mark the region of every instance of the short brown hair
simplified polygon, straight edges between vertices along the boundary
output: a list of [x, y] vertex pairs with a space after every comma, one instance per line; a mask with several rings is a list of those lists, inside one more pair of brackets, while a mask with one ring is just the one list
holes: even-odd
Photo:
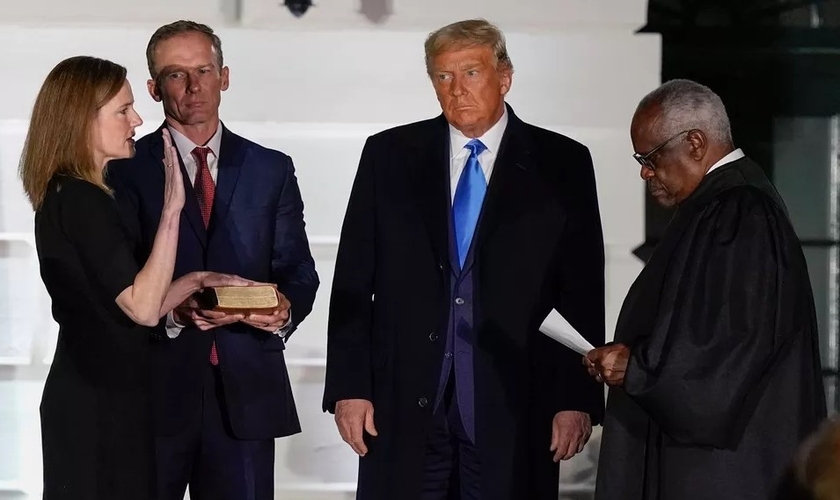
[[483, 19], [474, 19], [452, 23], [429, 34], [425, 42], [425, 60], [427, 72], [430, 76], [432, 71], [431, 64], [433, 59], [441, 53], [453, 48], [461, 48], [477, 46], [488, 46], [493, 50], [496, 69], [513, 70], [513, 66], [506, 47], [505, 37], [499, 28]]
[[158, 43], [171, 38], [188, 33], [200, 33], [204, 35], [211, 41], [217, 60], [216, 60], [219, 71], [224, 66], [221, 40], [214, 32], [214, 30], [207, 25], [187, 20], [180, 20], [175, 22], [162, 26], [155, 31], [150, 40], [147, 46], [146, 53], [147, 64], [151, 76], [154, 80], [158, 76], [155, 71], [154, 54]]
[[88, 56], [76, 56], [64, 60], [57, 64], [47, 76], [38, 94], [33, 109], [19, 167], [19, 173], [26, 193], [34, 209], [40, 209], [49, 183], [55, 174], [63, 174], [86, 180], [108, 191], [104, 182], [101, 168], [94, 163], [94, 155], [91, 144], [92, 126], [99, 109], [119, 93], [126, 80], [126, 68], [111, 61]]

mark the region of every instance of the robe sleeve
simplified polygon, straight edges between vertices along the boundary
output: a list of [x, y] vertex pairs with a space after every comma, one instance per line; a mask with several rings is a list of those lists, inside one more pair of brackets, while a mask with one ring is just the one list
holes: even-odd
[[696, 446], [731, 447], [736, 436], [734, 429], [752, 392], [760, 389], [760, 383], [784, 341], [779, 318], [785, 308], [784, 276], [792, 262], [790, 252], [801, 251], [783, 209], [754, 187], [737, 187], [724, 192], [700, 211], [671, 258], [659, 298], [657, 315], [653, 330], [632, 345], [624, 389], [657, 423], [663, 432], [679, 442]]

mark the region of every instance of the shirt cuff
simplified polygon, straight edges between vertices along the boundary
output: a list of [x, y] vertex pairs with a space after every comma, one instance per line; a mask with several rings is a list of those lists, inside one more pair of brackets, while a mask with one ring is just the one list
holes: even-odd
[[175, 320], [174, 315], [172, 310], [166, 316], [166, 331], [167, 335], [170, 339], [174, 339], [178, 337], [181, 331], [186, 325], [180, 324]]
[[293, 328], [292, 315], [291, 309], [289, 309], [289, 317], [287, 321], [283, 326], [276, 329], [273, 333], [274, 334], [279, 336], [284, 339]]

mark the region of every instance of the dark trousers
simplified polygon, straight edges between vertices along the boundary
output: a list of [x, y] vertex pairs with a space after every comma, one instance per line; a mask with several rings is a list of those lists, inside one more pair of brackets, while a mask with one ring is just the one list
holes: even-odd
[[194, 420], [179, 433], [171, 436], [156, 436], [155, 442], [158, 500], [182, 500], [188, 484], [191, 500], [271, 500], [274, 496], [274, 440], [240, 440], [233, 437], [228, 420], [221, 378], [218, 368], [208, 363], [201, 409], [197, 409]]
[[433, 423], [427, 438], [423, 473], [421, 481], [421, 500], [480, 500], [480, 462], [476, 446], [468, 437], [463, 425], [457, 402], [454, 373], [451, 373], [442, 399], [433, 416]]

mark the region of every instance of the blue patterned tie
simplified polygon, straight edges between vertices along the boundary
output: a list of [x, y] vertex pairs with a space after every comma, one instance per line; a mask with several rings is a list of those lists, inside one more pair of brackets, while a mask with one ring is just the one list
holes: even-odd
[[478, 159], [479, 155], [488, 148], [478, 139], [473, 139], [464, 146], [471, 151], [457, 185], [453, 203], [453, 214], [455, 235], [460, 265], [462, 269], [467, 256], [479, 216], [487, 187], [487, 182]]

